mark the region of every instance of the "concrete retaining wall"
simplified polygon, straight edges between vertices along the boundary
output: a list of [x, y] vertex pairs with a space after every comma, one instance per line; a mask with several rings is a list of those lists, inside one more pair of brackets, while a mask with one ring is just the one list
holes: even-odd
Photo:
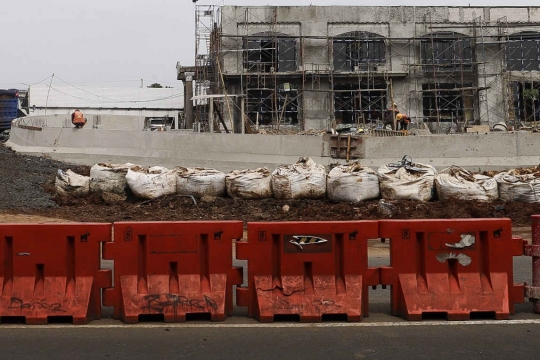
[[366, 139], [365, 146], [365, 159], [361, 162], [368, 166], [378, 166], [401, 159], [405, 155], [409, 155], [416, 161], [430, 164], [439, 169], [452, 165], [459, 165], [472, 170], [500, 170], [515, 167], [530, 166], [540, 164], [540, 133], [516, 132], [514, 133], [499, 133], [419, 136], [372, 138]]
[[[102, 119], [102, 126], [95, 128], [88, 126], [82, 129], [64, 126], [65, 118], [43, 119], [27, 118], [15, 120], [8, 145], [18, 152], [39, 155], [45, 154], [55, 159], [90, 165], [99, 162], [111, 162], [116, 163], [131, 162], [146, 166], [153, 165], [172, 166], [205, 166], [227, 171], [266, 166], [273, 169], [282, 164], [290, 164], [296, 162], [300, 156], [309, 156], [318, 163], [328, 166], [345, 161], [331, 158], [329, 139], [320, 136], [216, 134], [203, 133], [135, 131], [140, 127], [140, 119]], [[361, 163], [374, 168], [385, 164], [398, 162], [405, 154], [411, 156], [414, 161], [430, 164], [439, 169], [452, 165], [459, 165], [472, 170], [499, 170], [522, 166], [535, 166], [540, 164], [540, 133], [518, 132], [504, 133], [414, 136], [402, 137], [360, 137], [356, 142], [357, 148], [356, 153], [361, 154]], [[38, 129], [20, 128], [17, 124], [32, 124]], [[46, 119], [47, 126], [37, 126]]]
[[[317, 136], [287, 136], [193, 133], [171, 131], [167, 132], [133, 131], [86, 127], [82, 129], [71, 127], [51, 127], [52, 121], [39, 131], [13, 126], [8, 146], [21, 153], [38, 154], [46, 154], [52, 158], [64, 161], [88, 164], [99, 162], [112, 162], [116, 163], [129, 162], [145, 165], [180, 166], [201, 166], [212, 167], [225, 171], [266, 166], [273, 169], [279, 165], [296, 162], [301, 155], [308, 154], [318, 163], [329, 165], [330, 157], [322, 158], [322, 139]], [[26, 123], [31, 123], [25, 118]]]
[[[86, 129], [91, 128], [95, 128], [117, 130], [121, 130], [136, 131], [143, 130], [145, 121], [145, 116], [117, 115], [102, 115], [84, 114], [84, 116], [87, 120]], [[53, 115], [34, 115], [17, 119], [15, 124], [38, 127], [57, 128], [73, 128], [71, 121], [71, 114], [55, 114]]]

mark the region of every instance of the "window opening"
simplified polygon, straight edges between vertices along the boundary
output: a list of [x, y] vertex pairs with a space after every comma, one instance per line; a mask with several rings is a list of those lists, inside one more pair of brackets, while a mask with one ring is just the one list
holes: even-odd
[[289, 72], [296, 71], [297, 66], [296, 45], [296, 39], [286, 38], [266, 34], [262, 36], [254, 36], [246, 37], [244, 43], [244, 63], [243, 67], [250, 72]]
[[280, 123], [282, 125], [298, 125], [298, 103], [299, 93], [296, 85], [290, 83], [282, 82], [277, 84], [278, 91], [276, 93], [274, 84], [268, 84], [266, 88], [257, 88], [256, 84], [252, 84], [247, 90], [247, 94], [246, 105], [247, 115], [252, 123], [262, 125], [268, 125]]
[[511, 84], [513, 99], [514, 113], [517, 120], [529, 122], [540, 120], [540, 82], [514, 82]]
[[509, 36], [506, 48], [507, 52], [507, 69], [514, 71], [540, 71], [540, 34], [535, 32], [522, 32], [520, 33]]
[[335, 71], [361, 71], [376, 70], [376, 65], [385, 63], [385, 44], [384, 37], [379, 35], [367, 32], [351, 32], [337, 36], [333, 40], [333, 62]]
[[386, 107], [386, 85], [384, 82], [368, 82], [357, 84], [336, 83], [334, 87], [334, 113], [337, 124], [356, 124], [371, 123], [381, 119]]
[[472, 84], [449, 83], [440, 83], [436, 84], [422, 84], [423, 96], [423, 116], [425, 122], [437, 122], [437, 114], [440, 122], [462, 122], [466, 121], [470, 122], [474, 121], [474, 90], [470, 89], [463, 90], [463, 88], [471, 88]]
[[434, 70], [438, 72], [453, 71], [460, 70], [471, 71], [473, 62], [472, 39], [459, 33], [449, 32], [442, 32], [426, 35], [421, 41], [421, 59], [424, 72], [431, 72]]

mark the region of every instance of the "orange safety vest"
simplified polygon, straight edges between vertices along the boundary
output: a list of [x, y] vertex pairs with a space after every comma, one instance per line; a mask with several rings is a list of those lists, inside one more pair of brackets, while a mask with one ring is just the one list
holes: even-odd
[[85, 124], [85, 120], [83, 115], [81, 111], [75, 111], [72, 115], [72, 123], [76, 125], [80, 125]]

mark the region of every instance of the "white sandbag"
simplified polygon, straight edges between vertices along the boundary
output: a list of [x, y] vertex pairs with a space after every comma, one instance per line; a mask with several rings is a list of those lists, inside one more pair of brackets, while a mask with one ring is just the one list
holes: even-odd
[[90, 192], [110, 192], [120, 194], [124, 194], [127, 186], [126, 175], [129, 169], [138, 165], [135, 165], [130, 163], [122, 164], [116, 164], [100, 163], [92, 166], [90, 170]]
[[225, 175], [223, 172], [209, 168], [191, 168], [175, 167], [177, 193], [183, 195], [189, 195], [202, 198], [203, 197], [221, 197], [225, 195]]
[[430, 201], [435, 193], [434, 184], [434, 179], [437, 172], [433, 166], [419, 163], [409, 163], [405, 164], [392, 164], [381, 166], [377, 172], [379, 179], [380, 189], [382, 198], [386, 200], [403, 200], [408, 199], [422, 201]]
[[174, 194], [176, 191], [176, 177], [173, 171], [162, 167], [140, 168], [139, 166], [128, 169], [126, 176], [126, 180], [129, 187], [136, 197], [144, 199], [154, 199], [166, 195]]
[[499, 196], [500, 200], [532, 203], [536, 203], [540, 202], [540, 176], [540, 172], [536, 174], [519, 174], [515, 169], [510, 171], [501, 173], [495, 176], [495, 178], [498, 184]]
[[463, 168], [456, 166], [452, 166], [449, 168], [445, 169], [435, 177], [435, 186], [439, 200], [447, 200], [452, 198], [466, 200], [491, 201], [498, 199], [498, 190], [497, 181], [492, 177], [479, 174], [473, 174]]
[[258, 168], [254, 170], [233, 171], [226, 175], [225, 179], [226, 181], [226, 187], [228, 196], [232, 198], [249, 199], [263, 199], [272, 197], [271, 178], [271, 174], [268, 168], [264, 167], [265, 168]]
[[379, 185], [379, 180], [375, 172], [371, 168], [363, 167], [359, 162], [355, 162], [349, 165], [343, 165], [334, 167], [329, 173], [327, 177], [327, 195], [330, 200], [341, 202], [350, 202], [354, 203], [379, 198], [380, 194]]
[[57, 175], [55, 180], [55, 184], [56, 192], [63, 195], [82, 196], [88, 195], [89, 191], [90, 177], [84, 176], [77, 174], [70, 170], [64, 171], [58, 169]]
[[293, 165], [283, 165], [278, 167], [272, 174], [272, 190], [276, 199], [316, 199], [324, 197], [326, 192], [326, 172], [324, 166], [318, 165], [312, 160], [306, 157], [301, 157], [297, 163]]

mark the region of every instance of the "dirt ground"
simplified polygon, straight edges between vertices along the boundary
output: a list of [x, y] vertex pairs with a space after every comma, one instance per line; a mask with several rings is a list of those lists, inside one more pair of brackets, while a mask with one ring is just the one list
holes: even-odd
[[[190, 198], [173, 195], [150, 201], [142, 201], [130, 197], [119, 199], [105, 195], [93, 194], [84, 198], [68, 198], [59, 196], [54, 193], [54, 178], [58, 169], [70, 169], [84, 175], [89, 175], [89, 167], [58, 162], [45, 157], [27, 156], [16, 154], [0, 143], [0, 222], [26, 222], [59, 221], [65, 220], [83, 222], [152, 221], [214, 220], [273, 221], [309, 221], [354, 220], [389, 218], [389, 215], [381, 212], [377, 201], [369, 201], [356, 204], [344, 203], [333, 203], [327, 200], [241, 200], [226, 198], [209, 198], [197, 199], [195, 205]], [[540, 204], [530, 204], [496, 201], [491, 203], [457, 200], [451, 201], [436, 201], [425, 203], [414, 201], [395, 201], [391, 218], [402, 219], [484, 218], [497, 218], [506, 217], [512, 219], [514, 227], [523, 227], [525, 232], [530, 225], [530, 215], [540, 213]], [[285, 205], [289, 207], [288, 211], [282, 210]]]

